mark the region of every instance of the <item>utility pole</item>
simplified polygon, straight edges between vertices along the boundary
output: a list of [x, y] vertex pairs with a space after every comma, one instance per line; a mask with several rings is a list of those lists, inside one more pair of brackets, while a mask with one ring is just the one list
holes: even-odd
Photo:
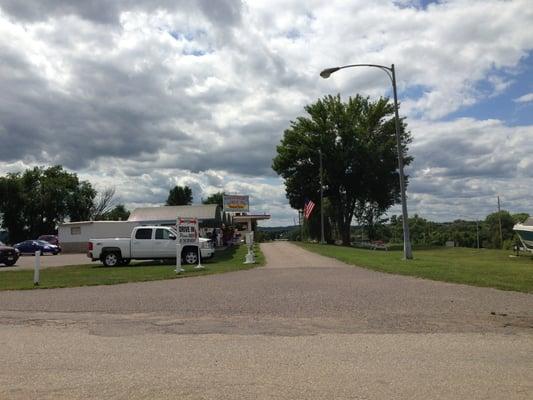
[[477, 242], [477, 246], [478, 250], [480, 248], [479, 235], [479, 226], [477, 218], [476, 221], [476, 226]]
[[501, 218], [500, 199], [498, 195], [497, 199], [498, 203], [498, 216], [499, 224], [500, 242], [500, 248], [504, 247], [503, 246], [503, 240], [502, 227]]
[[321, 238], [320, 242], [321, 244], [325, 244], [324, 225], [324, 217], [323, 196], [323, 169], [322, 156], [322, 152], [320, 148], [319, 150], [320, 164], [320, 191], [321, 213]]

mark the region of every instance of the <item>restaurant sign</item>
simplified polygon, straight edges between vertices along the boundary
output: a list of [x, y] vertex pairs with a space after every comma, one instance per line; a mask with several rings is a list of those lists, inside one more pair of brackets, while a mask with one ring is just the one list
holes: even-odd
[[228, 212], [249, 212], [249, 195], [223, 195], [223, 211]]

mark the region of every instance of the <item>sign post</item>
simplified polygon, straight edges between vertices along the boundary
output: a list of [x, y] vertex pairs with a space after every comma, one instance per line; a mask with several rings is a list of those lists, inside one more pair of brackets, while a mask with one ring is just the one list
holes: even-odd
[[[196, 247], [197, 251], [198, 264], [194, 269], [201, 269], [205, 267], [201, 265], [201, 253], [199, 237], [199, 226], [197, 218], [184, 218], [178, 217], [176, 225], [178, 235], [177, 240], [178, 244], [177, 245], [180, 251], [179, 258], [181, 263], [181, 250], [188, 245]], [[185, 270], [181, 269], [181, 273]]]
[[248, 251], [245, 260], [244, 264], [254, 264], [255, 262], [255, 256], [253, 251], [254, 235], [254, 231], [246, 233], [246, 243], [248, 247]]
[[176, 267], [175, 272], [178, 274], [186, 271], [182, 268], [181, 263], [181, 258], [182, 248], [179, 237], [179, 232], [178, 234], [176, 248]]
[[198, 263], [196, 267], [193, 268], [197, 269], [203, 269], [204, 267], [201, 263], [201, 251], [200, 246], [199, 244], [197, 248], [198, 252]]
[[40, 276], [40, 259], [41, 251], [39, 250], [38, 249], [35, 253], [35, 259], [34, 278], [34, 286], [39, 286]]

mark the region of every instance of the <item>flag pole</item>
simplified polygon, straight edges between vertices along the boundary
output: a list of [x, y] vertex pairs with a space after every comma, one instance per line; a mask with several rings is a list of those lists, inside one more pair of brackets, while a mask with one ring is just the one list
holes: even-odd
[[303, 242], [303, 210], [299, 210], [299, 215], [300, 227], [301, 241]]

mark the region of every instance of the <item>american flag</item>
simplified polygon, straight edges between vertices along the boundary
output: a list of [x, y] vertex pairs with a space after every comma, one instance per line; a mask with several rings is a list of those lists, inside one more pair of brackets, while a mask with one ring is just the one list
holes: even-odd
[[304, 206], [303, 214], [304, 214], [305, 219], [309, 219], [313, 210], [314, 210], [315, 204], [312, 200], [307, 200]]

